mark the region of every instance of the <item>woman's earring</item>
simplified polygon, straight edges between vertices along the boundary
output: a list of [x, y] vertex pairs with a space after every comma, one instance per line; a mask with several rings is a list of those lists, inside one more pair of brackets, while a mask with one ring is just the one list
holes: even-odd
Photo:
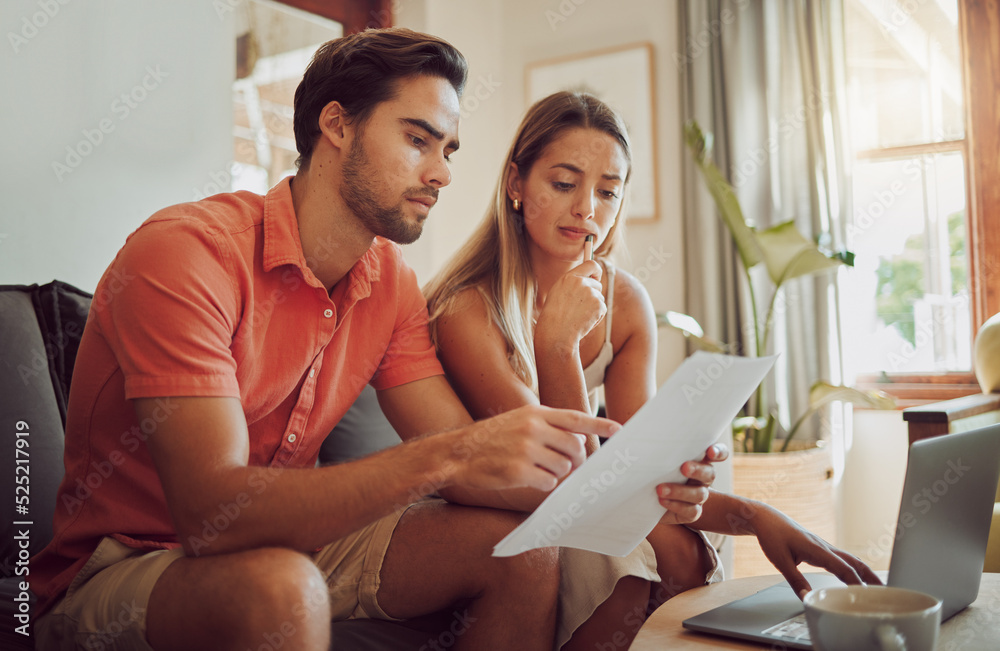
[[513, 210], [516, 212], [520, 212], [521, 206], [521, 202], [516, 198], [512, 200], [512, 201]]

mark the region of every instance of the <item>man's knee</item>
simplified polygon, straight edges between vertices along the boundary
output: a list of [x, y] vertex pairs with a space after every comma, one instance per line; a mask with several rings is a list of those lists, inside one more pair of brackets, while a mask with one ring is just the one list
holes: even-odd
[[[231, 603], [218, 609], [218, 630], [230, 631], [234, 640], [238, 639], [243, 648], [256, 649], [279, 649], [291, 640], [329, 639], [330, 602], [324, 576], [310, 558], [301, 553], [286, 548], [265, 548], [241, 553], [226, 593]], [[289, 644], [287, 648], [299, 648]]]
[[[533, 594], [557, 592], [560, 577], [558, 547], [547, 547], [527, 551], [512, 557], [494, 557], [487, 553], [485, 560], [494, 567], [493, 580], [503, 584], [508, 589], [517, 586], [523, 587], [525, 591]], [[490, 511], [484, 510], [482, 515], [483, 525], [482, 531], [487, 535], [490, 549], [523, 521], [525, 514], [507, 511]]]
[[330, 603], [325, 578], [312, 560], [304, 554], [284, 548], [266, 548], [249, 552], [245, 578], [250, 584], [247, 591], [247, 599], [257, 604], [257, 608], [271, 613], [284, 612], [288, 618], [299, 620], [316, 617], [329, 620]]

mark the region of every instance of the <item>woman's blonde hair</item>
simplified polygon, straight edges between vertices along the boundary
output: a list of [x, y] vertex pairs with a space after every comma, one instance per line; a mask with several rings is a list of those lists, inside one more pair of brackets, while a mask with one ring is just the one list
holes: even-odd
[[[491, 319], [500, 329], [508, 344], [510, 361], [514, 370], [533, 391], [538, 391], [533, 343], [536, 285], [528, 252], [523, 215], [514, 209], [506, 190], [513, 162], [521, 175], [526, 177], [547, 146], [565, 131], [574, 128], [589, 128], [608, 134], [620, 144], [628, 163], [624, 192], [631, 172], [631, 148], [625, 124], [616, 112], [594, 96], [585, 93], [564, 91], [553, 94], [535, 103], [527, 112], [504, 160], [492, 200], [484, 219], [470, 239], [424, 288], [430, 314], [431, 339], [438, 345], [437, 320], [450, 311], [453, 298], [467, 288], [476, 288], [482, 295]], [[622, 206], [607, 236], [595, 252], [595, 257], [608, 257], [622, 240]]]

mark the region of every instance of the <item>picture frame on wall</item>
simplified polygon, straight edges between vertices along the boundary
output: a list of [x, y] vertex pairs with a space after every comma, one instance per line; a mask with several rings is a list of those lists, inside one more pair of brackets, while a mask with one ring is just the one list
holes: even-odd
[[632, 169], [627, 217], [629, 221], [653, 221], [658, 218], [657, 159], [656, 145], [655, 102], [652, 43], [640, 42], [599, 50], [539, 61], [528, 64], [525, 77], [525, 94], [529, 106], [547, 95], [563, 90], [588, 92], [610, 105], [621, 114], [629, 131], [632, 148]]

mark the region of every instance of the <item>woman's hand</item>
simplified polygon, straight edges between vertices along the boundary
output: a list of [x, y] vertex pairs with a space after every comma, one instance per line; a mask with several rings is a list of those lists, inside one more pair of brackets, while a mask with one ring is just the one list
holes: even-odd
[[602, 291], [601, 281], [603, 270], [597, 261], [587, 260], [562, 276], [551, 288], [539, 316], [535, 332], [536, 352], [548, 350], [560, 350], [570, 347], [575, 351], [579, 343], [603, 318], [607, 310]]
[[728, 447], [717, 444], [710, 447], [701, 461], [688, 461], [681, 465], [681, 472], [689, 480], [683, 484], [664, 483], [656, 487], [659, 502], [668, 511], [660, 520], [660, 524], [686, 524], [694, 522], [701, 517], [703, 506], [709, 496], [709, 489], [716, 476], [712, 463], [724, 461], [729, 456]]
[[812, 588], [798, 568], [799, 564], [804, 562], [829, 571], [847, 584], [865, 583], [878, 585], [882, 583], [878, 576], [858, 558], [831, 545], [816, 535], [811, 533], [780, 512], [757, 502], [754, 515], [748, 520], [766, 557], [785, 578], [796, 594], [801, 598]]

